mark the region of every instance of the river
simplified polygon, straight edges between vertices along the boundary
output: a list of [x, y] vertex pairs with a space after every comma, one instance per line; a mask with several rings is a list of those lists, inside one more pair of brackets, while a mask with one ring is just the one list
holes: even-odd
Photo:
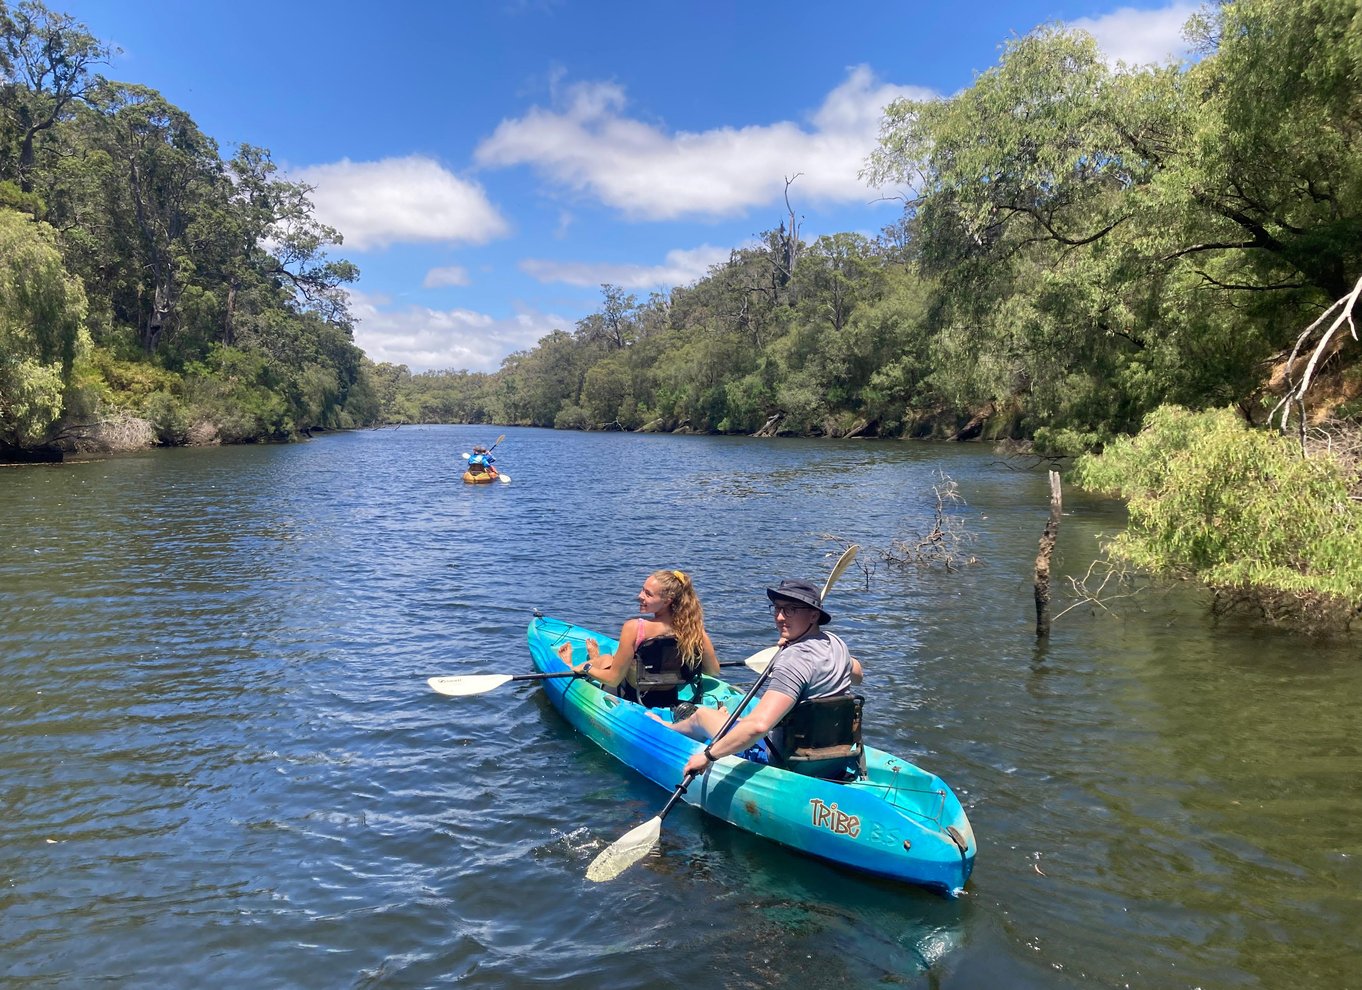
[[[1354, 644], [1324, 643], [1209, 615], [1196, 588], [1152, 589], [1065, 612], [1043, 649], [1036, 644], [1031, 572], [1049, 504], [1044, 470], [1019, 470], [983, 446], [575, 433], [510, 428], [496, 455], [511, 484], [462, 485], [460, 455], [498, 428], [408, 427], [322, 436], [305, 444], [154, 451], [106, 460], [0, 469], [0, 878], [0, 986], [573, 987], [1362, 988], [1362, 663]], [[534, 609], [615, 634], [647, 572], [663, 566], [690, 570], [721, 659], [740, 659], [772, 641], [763, 588], [791, 575], [821, 583], [838, 549], [837, 537], [864, 547], [827, 605], [866, 669], [866, 740], [942, 775], [966, 805], [980, 847], [972, 880], [959, 899], [860, 877], [781, 849], [681, 806], [666, 819], [660, 850], [609, 884], [586, 881], [585, 867], [606, 844], [657, 813], [667, 795], [575, 734], [530, 683], [454, 700], [428, 691], [428, 675], [527, 671], [526, 626]], [[978, 562], [954, 571], [890, 567], [876, 551], [925, 530], [947, 478], [966, 501], [957, 510]], [[1055, 612], [1070, 605], [1066, 577], [1085, 574], [1101, 535], [1123, 525], [1119, 506], [1068, 490], [1055, 558]]]

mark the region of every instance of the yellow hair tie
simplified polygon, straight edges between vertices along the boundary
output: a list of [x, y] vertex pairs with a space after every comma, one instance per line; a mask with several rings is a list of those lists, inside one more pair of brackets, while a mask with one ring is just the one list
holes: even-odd
[[686, 582], [686, 576], [683, 571], [677, 570], [672, 570], [671, 573], [684, 585]]

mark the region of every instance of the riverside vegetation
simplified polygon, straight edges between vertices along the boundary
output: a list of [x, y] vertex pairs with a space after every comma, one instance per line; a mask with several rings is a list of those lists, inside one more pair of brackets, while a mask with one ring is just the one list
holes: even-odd
[[[1301, 332], [1352, 292], [1362, 267], [1362, 10], [1356, 0], [1246, 0], [1210, 5], [1187, 24], [1197, 57], [1184, 65], [1110, 66], [1086, 33], [1048, 25], [1007, 43], [1000, 62], [951, 99], [891, 103], [862, 177], [883, 195], [903, 197], [902, 216], [875, 237], [840, 231], [808, 237], [795, 210], [800, 175], [786, 177], [786, 215], [695, 283], [642, 299], [604, 284], [600, 310], [506, 358], [496, 373], [426, 372], [369, 361], [354, 344], [344, 289], [358, 269], [327, 255], [343, 238], [314, 217], [307, 186], [280, 178], [267, 150], [243, 144], [230, 159], [161, 93], [98, 75], [111, 51], [77, 22], [32, 0], [0, 6], [0, 444], [11, 457], [63, 450], [294, 438], [313, 429], [410, 422], [488, 422], [571, 428], [1025, 441], [1048, 455], [1082, 455], [1077, 480], [1131, 500], [1131, 530], [1110, 549], [1140, 569], [1203, 576], [1227, 601], [1247, 598], [1275, 618], [1293, 601], [1348, 621], [1362, 601], [1356, 551], [1358, 471], [1353, 449], [1362, 388], [1350, 302], [1334, 334]], [[1271, 414], [1282, 396], [1293, 396], [1295, 440]]]

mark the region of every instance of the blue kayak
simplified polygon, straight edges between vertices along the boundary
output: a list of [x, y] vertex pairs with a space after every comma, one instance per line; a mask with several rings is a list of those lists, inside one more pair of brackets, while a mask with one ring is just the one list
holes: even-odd
[[[972, 870], [976, 847], [972, 829], [958, 799], [943, 780], [905, 760], [866, 745], [866, 778], [845, 782], [827, 781], [732, 756], [721, 758], [687, 788], [683, 800], [728, 823], [791, 848], [863, 872], [923, 886], [953, 895], [962, 890]], [[560, 677], [541, 681], [551, 703], [577, 729], [617, 759], [671, 792], [681, 781], [685, 763], [702, 745], [652, 718], [644, 707], [608, 693], [586, 678]], [[575, 662], [586, 660], [586, 638], [596, 639], [602, 652], [613, 652], [618, 644], [613, 638], [560, 620], [537, 615], [528, 626], [528, 644], [537, 672], [560, 673], [568, 669], [556, 652], [561, 643], [571, 643]], [[713, 708], [723, 702], [731, 712], [747, 693], [723, 681], [705, 676], [702, 703]], [[665, 720], [667, 710], [654, 710]]]

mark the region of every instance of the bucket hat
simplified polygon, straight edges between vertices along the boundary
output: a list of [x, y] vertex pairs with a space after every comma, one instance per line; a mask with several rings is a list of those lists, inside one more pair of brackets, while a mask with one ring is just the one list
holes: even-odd
[[830, 614], [822, 608], [821, 595], [815, 586], [805, 581], [785, 579], [775, 588], [768, 588], [766, 592], [769, 599], [773, 602], [780, 600], [794, 601], [817, 609], [820, 614], [820, 625], [826, 625], [832, 621]]

